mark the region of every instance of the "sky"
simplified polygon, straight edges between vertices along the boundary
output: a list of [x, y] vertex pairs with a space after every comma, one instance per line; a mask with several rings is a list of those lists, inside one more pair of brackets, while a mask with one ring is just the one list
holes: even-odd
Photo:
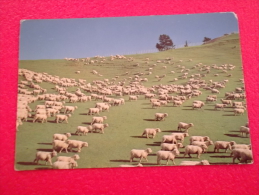
[[169, 35], [173, 42], [176, 46], [185, 44], [186, 40], [190, 44], [201, 43], [205, 37], [216, 38], [224, 34], [234, 32], [238, 32], [238, 22], [234, 13], [211, 13], [209, 14], [197, 14], [175, 15], [153, 16], [125, 17], [96, 18], [72, 19], [55, 19], [33, 20], [25, 20], [21, 21], [20, 32], [20, 47], [19, 60], [26, 60], [49, 59], [82, 58], [97, 56], [107, 56], [119, 54], [122, 55], [150, 52], [156, 52], [156, 43], [159, 43], [159, 36], [163, 34]]

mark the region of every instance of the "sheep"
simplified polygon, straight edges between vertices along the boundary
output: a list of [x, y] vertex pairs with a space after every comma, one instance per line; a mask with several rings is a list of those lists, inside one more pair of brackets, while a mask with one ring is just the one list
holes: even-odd
[[[209, 141], [202, 142], [198, 141], [194, 141], [190, 144], [193, 145], [200, 146], [204, 146], [204, 145], [208, 147], [208, 146], [213, 145], [213, 141], [209, 140]], [[206, 152], [206, 150], [202, 151], [205, 152]]]
[[243, 126], [241, 126], [240, 129], [240, 133], [243, 138], [244, 133], [245, 134], [247, 138], [249, 133], [250, 135], [250, 128]]
[[201, 161], [183, 161], [178, 165], [185, 165], [183, 166], [194, 165], [210, 165], [208, 161], [207, 160], [203, 160]]
[[227, 106], [227, 104], [216, 104], [214, 108], [216, 111], [219, 107], [222, 111], [223, 110], [225, 109], [223, 108]]
[[53, 152], [58, 149], [60, 148], [59, 154], [60, 153], [61, 153], [63, 149], [65, 149], [67, 154], [69, 152], [67, 150], [69, 145], [68, 144], [68, 140], [64, 141], [58, 140], [53, 140], [52, 144], [53, 148]]
[[27, 121], [27, 118], [32, 116], [31, 115], [30, 112], [29, 114], [27, 110], [18, 110], [17, 114], [17, 118], [21, 120], [21, 121], [25, 120], [23, 121]]
[[81, 152], [81, 148], [84, 147], [88, 147], [88, 143], [86, 142], [75, 140], [69, 140], [67, 141], [68, 145], [68, 148], [69, 150], [73, 148], [77, 148], [79, 150], [76, 152]]
[[143, 157], [148, 163], [148, 161], [147, 157], [149, 153], [153, 153], [152, 152], [151, 148], [147, 148], [146, 150], [138, 149], [132, 149], [130, 153], [130, 162], [132, 162], [134, 158], [140, 158], [140, 160], [139, 162], [140, 164]]
[[166, 113], [155, 113], [155, 120], [157, 121], [161, 121], [165, 120], [166, 117], [168, 117], [168, 114]]
[[231, 146], [237, 144], [233, 141], [216, 141], [214, 144], [214, 152], [216, 152], [216, 149], [218, 153], [219, 151], [219, 149], [225, 149], [225, 154], [229, 148], [229, 150], [231, 150]]
[[242, 115], [244, 114], [245, 110], [240, 108], [236, 108], [235, 110], [234, 108], [234, 114], [235, 116], [239, 114]]
[[180, 154], [179, 150], [175, 148], [174, 150], [170, 151], [158, 151], [157, 154], [157, 164], [160, 165], [160, 161], [163, 160], [167, 160], [166, 165], [168, 165], [169, 160], [172, 160], [173, 165], [175, 165], [174, 158]]
[[176, 137], [175, 139], [175, 135], [164, 135], [162, 138], [162, 143], [167, 142], [171, 142], [172, 144], [176, 144], [177, 142]]
[[[244, 150], [244, 149], [233, 149], [231, 152], [230, 156], [233, 156], [233, 163], [235, 163], [235, 159], [238, 159], [240, 162], [240, 159], [241, 155], [240, 155], [242, 150]], [[245, 149], [245, 151], [246, 150], [248, 149]]]
[[130, 97], [129, 95], [129, 101], [133, 100], [137, 100], [138, 99], [138, 95], [136, 96], [131, 95]]
[[64, 156], [59, 156], [57, 157], [57, 161], [70, 162], [74, 163], [76, 168], [78, 165], [76, 161], [76, 160], [80, 159], [79, 155], [76, 154], [70, 157]]
[[219, 94], [220, 93], [219, 90], [215, 89], [211, 89], [211, 92], [214, 93], [218, 93]]
[[188, 154], [190, 158], [192, 158], [190, 154], [194, 154], [197, 153], [197, 158], [200, 158], [200, 154], [201, 155], [203, 151], [207, 149], [207, 146], [205, 145], [200, 146], [202, 147], [198, 146], [192, 145], [187, 145], [185, 148], [185, 152], [183, 157], [187, 156], [185, 155]]
[[209, 102], [217, 101], [218, 100], [212, 97], [207, 97], [206, 99], [206, 103]]
[[98, 123], [94, 123], [92, 126], [92, 128], [94, 131], [99, 130], [102, 132], [100, 133], [104, 133], [104, 128], [108, 127], [109, 126], [106, 122], [106, 124]]
[[42, 124], [44, 121], [47, 122], [47, 116], [48, 118], [47, 114], [37, 114], [34, 116], [33, 123], [37, 121], [37, 120], [41, 120]]
[[190, 139], [190, 143], [191, 145], [193, 141], [199, 141], [203, 142], [206, 141], [210, 141], [210, 138], [207, 136], [191, 136]]
[[64, 113], [72, 113], [76, 110], [75, 109], [79, 108], [76, 106], [65, 106], [64, 109], [65, 109]]
[[146, 128], [143, 133], [142, 136], [146, 135], [146, 136], [148, 139], [150, 134], [152, 137], [153, 138], [154, 138], [157, 132], [161, 132], [162, 131], [158, 128]]
[[54, 134], [53, 136], [53, 140], [57, 140], [66, 141], [70, 136], [71, 138], [71, 134], [70, 133], [67, 133], [63, 134]]
[[185, 129], [185, 132], [188, 133], [188, 130], [189, 128], [194, 126], [194, 124], [193, 123], [189, 123], [189, 124], [183, 122], [179, 122], [178, 125], [177, 129], [178, 129], [179, 132], [181, 129]]
[[71, 117], [71, 114], [66, 114], [68, 115], [56, 115], [55, 121], [57, 122], [55, 123], [59, 123], [59, 121], [64, 122], [62, 121], [66, 121], [67, 124], [68, 122], [68, 118]]
[[250, 150], [243, 150], [243, 152], [242, 150], [240, 154], [241, 160], [240, 158], [240, 163], [247, 163], [248, 160], [252, 160], [251, 161], [253, 160], [252, 153], [252, 151]]
[[102, 110], [99, 108], [89, 108], [89, 110], [88, 115], [97, 114], [99, 115], [99, 112]]
[[157, 101], [158, 102], [153, 102], [152, 104], [152, 108], [153, 108], [156, 107], [154, 108], [161, 107], [161, 103]]
[[77, 166], [77, 163], [74, 161], [70, 162], [62, 161], [57, 161], [53, 163], [52, 168], [55, 169], [72, 169]]
[[236, 149], [246, 149], [251, 150], [251, 144], [247, 145], [248, 144], [235, 144], [231, 146], [232, 151], [233, 150]]
[[179, 100], [174, 100], [173, 102], [173, 106], [181, 106], [183, 103], [183, 101]]
[[85, 127], [83, 126], [78, 126], [77, 128], [77, 132], [76, 130], [75, 134], [80, 134], [81, 136], [81, 134], [85, 135], [90, 131], [92, 131], [92, 126]]
[[193, 109], [198, 108], [200, 109], [206, 104], [203, 102], [199, 103], [193, 103], [192, 107]]
[[185, 137], [188, 137], [190, 135], [187, 133], [171, 133], [173, 134], [170, 134], [174, 136], [176, 140], [180, 140], [181, 143], [183, 143]]
[[133, 165], [121, 165], [118, 167], [143, 167], [143, 166], [140, 162], [139, 164], [135, 166]]
[[233, 101], [229, 100], [220, 99], [223, 104], [232, 105], [232, 102]]
[[51, 159], [55, 156], [57, 156], [57, 153], [55, 151], [51, 152], [47, 152], [39, 151], [36, 153], [36, 157], [34, 161], [37, 165], [39, 160], [46, 161], [46, 166], [48, 161], [49, 162], [51, 166], [52, 164], [52, 163]]
[[184, 147], [182, 143], [172, 144], [166, 143], [162, 143], [161, 146], [161, 150], [170, 151], [171, 151], [176, 148], [179, 149], [179, 148], [183, 148]]
[[91, 125], [93, 125], [95, 123], [103, 123], [105, 119], [106, 121], [107, 117], [105, 116], [101, 116], [103, 117], [94, 117], [93, 116]]

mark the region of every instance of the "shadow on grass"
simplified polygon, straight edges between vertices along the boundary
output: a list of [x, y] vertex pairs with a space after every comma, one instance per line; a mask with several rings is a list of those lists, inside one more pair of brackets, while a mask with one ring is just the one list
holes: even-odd
[[150, 166], [158, 165], [155, 163], [145, 163], [141, 162], [141, 163], [143, 166], [147, 165], [152, 165]]
[[[110, 162], [125, 162], [129, 163], [131, 161], [129, 160], [110, 160]], [[138, 161], [134, 161], [132, 162], [136, 162]]]
[[185, 107], [193, 107], [191, 106], [182, 106]]
[[236, 130], [232, 130], [228, 132], [236, 132], [240, 133], [241, 132]]
[[220, 110], [216, 109], [218, 110], [212, 109], [205, 109], [203, 110], [214, 111], [222, 111]]
[[35, 168], [35, 170], [41, 170], [52, 169], [54, 168], [48, 167], [38, 167], [40, 168]]
[[144, 109], [156, 109], [154, 108], [150, 107], [152, 108], [141, 108]]
[[145, 144], [148, 146], [160, 146], [160, 144]]
[[241, 137], [237, 134], [223, 134], [230, 137]]
[[234, 157], [227, 155], [229, 156], [219, 155], [217, 156], [211, 156], [209, 157], [216, 158], [232, 158]]
[[233, 114], [224, 114], [226, 115], [221, 115], [224, 116], [236, 116]]
[[224, 112], [229, 112], [233, 113], [235, 111], [228, 111], [224, 110]]
[[157, 121], [154, 119], [144, 119], [142, 120], [149, 121]]
[[[53, 121], [48, 121], [46, 122], [52, 123], [56, 123], [55, 119], [54, 121], [52, 120]], [[60, 121], [59, 123], [61, 123]], [[58, 123], [57, 122], [57, 124], [58, 124]]]
[[91, 123], [89, 122], [82, 122], [82, 124], [91, 125]]
[[144, 136], [131, 136], [129, 137], [138, 138], [145, 138], [148, 139]]
[[54, 150], [52, 149], [37, 149], [37, 151], [52, 152]]
[[210, 165], [218, 165], [229, 164], [233, 164], [231, 163], [221, 162], [215, 163], [211, 163], [210, 161]]
[[[38, 143], [36, 144], [48, 145], [52, 145], [52, 143]], [[72, 134], [71, 133], [71, 135], [72, 135]]]
[[148, 154], [148, 156], [158, 156], [154, 153], [155, 154], [150, 153], [152, 154]]
[[88, 113], [81, 113], [78, 115], [88, 115]]
[[142, 103], [142, 105], [150, 105], [150, 103]]
[[194, 109], [181, 109], [183, 110], [194, 111]]
[[17, 162], [17, 164], [22, 165], [39, 165], [34, 162]]
[[181, 133], [181, 131], [173, 130], [165, 130], [161, 132], [166, 132], [177, 133]]

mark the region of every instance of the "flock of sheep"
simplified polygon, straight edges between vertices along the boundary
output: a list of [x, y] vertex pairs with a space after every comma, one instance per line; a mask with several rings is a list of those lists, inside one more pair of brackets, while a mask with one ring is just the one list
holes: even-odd
[[[55, 118], [53, 122], [58, 123], [69, 123], [69, 119], [78, 107], [73, 105], [73, 103], [79, 103], [83, 106], [85, 102], [94, 102], [94, 105], [88, 109], [88, 115], [93, 115], [91, 123], [88, 127], [79, 125], [74, 127], [75, 132], [61, 133], [56, 132], [53, 135], [52, 152], [38, 151], [34, 161], [37, 165], [39, 161], [45, 161], [51, 165], [55, 169], [70, 169], [78, 166], [77, 162], [80, 158], [78, 154], [71, 156], [58, 156], [62, 151], [80, 153], [83, 147], [88, 147], [88, 143], [78, 140], [70, 140], [71, 136], [86, 135], [92, 132], [99, 132], [103, 134], [105, 129], [110, 126], [105, 121], [108, 116], [99, 116], [104, 112], [108, 112], [124, 105], [126, 101], [138, 101], [140, 98], [151, 104], [149, 106], [155, 110], [170, 104], [174, 107], [180, 107], [187, 101], [192, 101], [192, 109], [202, 111], [204, 106], [215, 102], [214, 110], [223, 110], [228, 106], [233, 108], [234, 115], [243, 115], [246, 110], [244, 87], [238, 87], [234, 89], [218, 101], [217, 97], [220, 93], [220, 89], [225, 88], [229, 80], [227, 79], [221, 81], [213, 82], [213, 79], [206, 82], [203, 78], [210, 74], [212, 69], [219, 71], [227, 77], [232, 78], [231, 71], [236, 67], [231, 64], [213, 65], [204, 65], [200, 63], [194, 65], [190, 68], [180, 65], [182, 61], [174, 61], [173, 57], [162, 60], [157, 60], [155, 64], [150, 64], [150, 58], [143, 59], [144, 63], [150, 67], [143, 72], [139, 72], [132, 74], [126, 71], [121, 80], [119, 74], [110, 79], [98, 79], [87, 83], [85, 79], [62, 78], [44, 72], [40, 73], [25, 69], [19, 69], [20, 80], [18, 87], [17, 122], [16, 120], [17, 132], [19, 128], [29, 118], [33, 118], [32, 123], [47, 123], [51, 117]], [[233, 157], [233, 164], [237, 158], [242, 163], [248, 163], [252, 161], [251, 145], [243, 144], [239, 144], [233, 141], [228, 141], [212, 140], [207, 136], [192, 135], [189, 140], [189, 144], [184, 146], [184, 141], [191, 133], [191, 129], [196, 124], [183, 122], [179, 122], [177, 128], [179, 132], [175, 132], [161, 137], [161, 149], [156, 152], [157, 160], [156, 164], [161, 165], [161, 160], [165, 160], [167, 166], [170, 159], [174, 165], [174, 159], [180, 155], [180, 151], [183, 150], [183, 158], [187, 155], [196, 154], [198, 159], [207, 150], [210, 145], [214, 145], [214, 152], [224, 149], [225, 151], [230, 150]], [[148, 161], [147, 156], [153, 152], [151, 148], [145, 149], [132, 149], [129, 153], [129, 162], [134, 162], [134, 158], [140, 158], [137, 168], [143, 166], [141, 163], [142, 159]], [[149, 81], [144, 75], [152, 75], [156, 68], [166, 69], [173, 66], [174, 70], [168, 71], [168, 74], [154, 76], [154, 79], [160, 83], [151, 87], [145, 87], [145, 82]], [[128, 58], [118, 55], [108, 58], [97, 56], [93, 59], [87, 58], [83, 61], [86, 65], [109, 60], [121, 60], [134, 61], [132, 57]], [[182, 72], [181, 76], [177, 78], [172, 78], [173, 83], [179, 79], [186, 84], [161, 84], [164, 78], [174, 75], [175, 72]], [[160, 128], [146, 128], [142, 134], [147, 138], [153, 138], [162, 131]], [[170, 120], [171, 116], [167, 113], [156, 112], [154, 115], [154, 121], [161, 121]], [[209, 160], [202, 160], [200, 161], [182, 161], [179, 165], [209, 165]], [[248, 137], [250, 131], [247, 123], [240, 127], [240, 136]], [[55, 93], [48, 93], [48, 90], [40, 86], [42, 82], [51, 83], [55, 88]], [[207, 96], [206, 101], [196, 100], [204, 91], [210, 91], [212, 94]], [[31, 103], [44, 101], [44, 104], [38, 104], [33, 110], [30, 106]], [[100, 74], [96, 69], [90, 72], [100, 78], [105, 74]], [[77, 89], [74, 93], [68, 91], [71, 86]], [[136, 165], [127, 164], [120, 167], [131, 167]], [[67, 58], [68, 61], [80, 61], [71, 58]], [[56, 157], [56, 162], [52, 163], [52, 157]], [[239, 82], [244, 83], [242, 77]], [[192, 63], [192, 58], [187, 61]], [[134, 66], [139, 67], [139, 62]], [[74, 73], [80, 74], [80, 70]], [[218, 73], [212, 76], [217, 77]], [[77, 148], [76, 152], [73, 148]]]

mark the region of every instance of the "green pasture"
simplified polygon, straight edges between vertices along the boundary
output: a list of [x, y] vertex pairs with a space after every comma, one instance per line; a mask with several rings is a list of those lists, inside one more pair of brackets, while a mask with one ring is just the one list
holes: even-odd
[[[49, 118], [47, 123], [32, 123], [33, 118], [29, 118], [17, 131], [16, 142], [15, 170], [23, 170], [50, 169], [50, 166], [41, 161], [39, 165], [33, 163], [34, 158], [37, 151], [52, 151], [52, 137], [54, 133], [65, 133], [69, 132], [73, 134], [70, 139], [80, 140], [88, 142], [89, 147], [82, 149], [78, 162], [79, 168], [119, 167], [122, 164], [128, 164], [137, 165], [139, 159], [135, 159], [132, 163], [129, 162], [131, 149], [142, 149], [151, 148], [153, 152], [148, 157], [148, 162], [142, 161], [143, 166], [156, 166], [156, 153], [160, 148], [162, 136], [177, 131], [178, 122], [194, 123], [194, 127], [189, 129], [189, 135], [192, 136], [196, 135], [209, 136], [212, 141], [234, 141], [241, 144], [250, 144], [250, 138], [240, 137], [239, 132], [240, 126], [245, 125], [247, 121], [247, 114], [240, 116], [234, 116], [233, 107], [228, 107], [224, 110], [214, 110], [215, 103], [207, 103], [202, 110], [192, 110], [192, 102], [195, 100], [205, 101], [206, 97], [212, 93], [203, 89], [199, 89], [203, 92], [200, 96], [186, 101], [181, 107], [173, 107], [172, 103], [157, 109], [153, 109], [148, 99], [144, 100], [144, 95], [141, 95], [137, 101], [129, 101], [127, 96], [122, 96], [126, 101], [125, 105], [111, 107], [109, 112], [103, 112], [99, 115], [109, 118], [104, 122], [109, 124], [104, 134], [96, 133], [90, 133], [85, 136], [73, 135], [79, 125], [89, 125], [93, 116], [87, 115], [88, 108], [93, 107], [97, 101], [93, 101], [82, 103], [69, 103], [67, 100], [65, 105], [79, 106], [70, 119], [68, 124], [64, 123], [56, 124], [53, 117]], [[90, 83], [94, 80], [112, 79], [116, 76], [120, 77], [114, 82], [117, 83], [137, 73], [148, 73], [147, 69], [153, 64], [158, 64], [153, 68], [152, 75], [143, 74], [142, 78], [147, 78], [149, 81], [142, 84], [147, 87], [161, 84], [165, 85], [172, 84], [186, 84], [189, 79], [180, 79], [181, 72], [177, 65], [184, 66], [190, 70], [188, 76], [199, 73], [204, 73], [192, 67], [199, 62], [204, 65], [220, 64], [234, 64], [236, 68], [225, 73], [221, 70], [211, 69], [211, 71], [206, 77], [202, 77], [207, 83], [209, 80], [218, 81], [229, 80], [225, 88], [221, 89], [216, 103], [220, 103], [220, 98], [224, 98], [225, 92], [234, 91], [236, 87], [241, 87], [244, 85], [238, 80], [243, 77], [239, 41], [239, 34], [224, 36], [212, 43], [200, 46], [183, 48], [161, 52], [125, 56], [128, 57], [133, 57], [135, 61], [128, 61], [125, 59], [118, 59], [111, 61], [109, 57], [102, 63], [98, 63], [85, 65], [84, 62], [77, 62], [67, 61], [63, 59], [57, 60], [40, 60], [20, 61], [20, 68], [26, 69], [37, 72], [45, 72], [49, 74], [67, 78], [84, 79]], [[232, 158], [229, 156], [231, 152], [224, 153], [223, 150], [219, 153], [213, 153], [214, 146], [209, 146], [208, 152], [201, 155], [200, 160], [207, 159], [212, 165], [219, 164], [232, 164]], [[154, 139], [148, 139], [141, 136], [145, 128], [160, 128], [162, 132], [157, 134]], [[175, 159], [176, 165], [185, 160], [198, 160], [195, 153], [191, 159], [187, 156], [183, 159], [184, 148], [180, 149], [181, 154]], [[54, 89], [55, 85], [50, 83], [44, 82], [39, 85], [47, 90], [47, 93], [57, 93]], [[169, 116], [163, 121], [154, 121], [154, 114], [157, 112], [168, 113]], [[44, 104], [44, 101], [39, 100], [29, 105], [33, 109], [39, 104]], [[71, 152], [58, 154], [59, 155], [71, 156], [75, 154], [75, 150]], [[165, 59], [169, 57], [173, 59], [171, 64], [164, 63]], [[166, 74], [166, 77], [159, 81], [154, 77]], [[91, 70], [95, 70], [104, 76], [92, 75]], [[78, 87], [69, 87], [68, 92], [74, 92]], [[189, 145], [189, 136], [184, 141], [184, 145]], [[169, 95], [177, 96], [177, 92]], [[79, 70], [81, 74], [74, 74]], [[19, 81], [25, 79], [20, 76]], [[150, 59], [147, 65], [146, 58]], [[163, 69], [162, 66], [167, 66], [167, 69]], [[232, 77], [227, 77], [228, 74], [232, 74]], [[174, 78], [178, 78], [178, 81], [173, 81]], [[159, 59], [162, 63], [156, 63]], [[174, 75], [169, 71], [175, 71]], [[216, 78], [214, 74], [220, 74]], [[183, 63], [178, 61], [183, 59]], [[128, 81], [124, 84], [128, 86]], [[51, 160], [54, 162], [56, 157]], [[171, 167], [172, 162], [168, 163]], [[191, 62], [187, 61], [192, 58]], [[91, 94], [84, 92], [87, 95]]]

